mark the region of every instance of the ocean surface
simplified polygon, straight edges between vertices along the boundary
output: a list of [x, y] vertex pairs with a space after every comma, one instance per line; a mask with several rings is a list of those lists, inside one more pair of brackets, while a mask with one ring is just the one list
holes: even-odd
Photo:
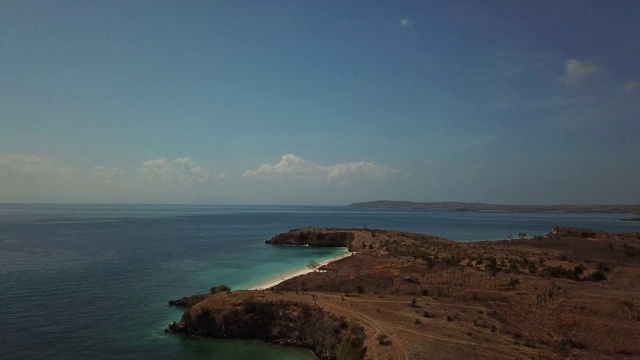
[[276, 234], [293, 228], [318, 227], [361, 227], [393, 229], [431, 234], [461, 241], [489, 239], [505, 239], [510, 233], [547, 234], [555, 224], [615, 231], [640, 231], [640, 222], [623, 222], [628, 214], [518, 213], [358, 209], [343, 207], [107, 205], [32, 205], [0, 204], [0, 358], [9, 359], [313, 359], [313, 355], [304, 350], [286, 349], [256, 342], [202, 339], [163, 333], [169, 322], [180, 319], [183, 310], [166, 304], [168, 300], [208, 290], [212, 286], [225, 283], [233, 289], [249, 288], [304, 267], [312, 260], [317, 262], [340, 255], [345, 249], [321, 249], [267, 245], [263, 242]]

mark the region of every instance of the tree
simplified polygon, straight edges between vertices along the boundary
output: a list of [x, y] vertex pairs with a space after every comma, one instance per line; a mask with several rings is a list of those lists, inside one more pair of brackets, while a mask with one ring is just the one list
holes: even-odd
[[558, 285], [553, 281], [552, 280], [547, 291], [547, 295], [550, 300], [552, 305], [553, 305], [554, 301], [556, 297], [560, 292], [561, 287]]
[[494, 277], [494, 287], [496, 287], [497, 274], [502, 269], [498, 266], [497, 261], [495, 257], [494, 257], [488, 262], [487, 266], [487, 270], [489, 273], [490, 277]]
[[520, 284], [520, 280], [513, 278], [511, 278], [508, 285], [514, 290], [517, 290], [517, 286]]
[[363, 358], [366, 350], [363, 346], [363, 339], [356, 336], [348, 338], [344, 338], [337, 350], [336, 358], [339, 360], [358, 360]]

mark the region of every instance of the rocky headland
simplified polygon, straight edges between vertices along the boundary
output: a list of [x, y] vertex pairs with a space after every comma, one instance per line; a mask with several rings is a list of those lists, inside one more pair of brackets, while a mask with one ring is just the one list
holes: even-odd
[[351, 251], [350, 247], [354, 237], [354, 233], [343, 229], [324, 229], [320, 230], [316, 229], [295, 229], [288, 232], [276, 235], [269, 240], [265, 241], [265, 243], [275, 245], [306, 245], [316, 247], [346, 247]]
[[472, 358], [510, 359], [519, 358], [554, 359], [560, 357], [614, 359], [640, 356], [640, 344], [637, 340], [640, 324], [640, 233], [613, 233], [584, 229], [556, 227], [546, 236], [499, 241], [455, 242], [433, 236], [388, 230], [362, 229], [299, 229], [275, 236], [266, 243], [278, 245], [345, 246], [356, 254], [321, 267], [317, 270], [282, 282], [266, 290], [221, 291], [184, 298], [185, 313], [180, 321], [170, 324], [170, 329], [177, 333], [219, 338], [257, 339], [280, 345], [307, 348], [321, 359], [449, 359]]
[[170, 329], [175, 332], [216, 338], [257, 339], [279, 345], [299, 347], [309, 349], [320, 359], [353, 358], [362, 358], [366, 350], [364, 346], [364, 329], [356, 323], [348, 322], [344, 316], [339, 316], [320, 307], [306, 302], [287, 300], [278, 297], [244, 291], [240, 291], [228, 297], [213, 298], [186, 311], [179, 322], [170, 324]]

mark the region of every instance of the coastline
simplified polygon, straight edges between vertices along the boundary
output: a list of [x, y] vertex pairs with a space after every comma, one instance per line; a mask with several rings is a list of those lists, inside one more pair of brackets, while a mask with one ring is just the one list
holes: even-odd
[[296, 277], [302, 275], [317, 271], [322, 271], [318, 268], [339, 260], [356, 254], [355, 252], [350, 252], [345, 248], [346, 252], [336, 257], [325, 260], [319, 263], [316, 268], [311, 268], [308, 266], [302, 269], [287, 273], [282, 276], [279, 276], [266, 281], [256, 286], [252, 287], [246, 290], [265, 290], [273, 287], [283, 282]]

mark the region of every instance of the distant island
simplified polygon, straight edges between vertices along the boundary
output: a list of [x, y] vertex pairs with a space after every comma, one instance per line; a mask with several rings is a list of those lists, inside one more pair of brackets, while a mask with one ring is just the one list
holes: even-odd
[[629, 213], [640, 214], [640, 204], [630, 204], [608, 205], [596, 204], [580, 205], [568, 204], [546, 205], [518, 205], [502, 204], [472, 203], [451, 201], [447, 202], [420, 202], [404, 201], [379, 200], [373, 201], [353, 203], [348, 205], [349, 207], [366, 208], [380, 208], [434, 210], [473, 211], [493, 211], [516, 212], [588, 212], [611, 213]]

